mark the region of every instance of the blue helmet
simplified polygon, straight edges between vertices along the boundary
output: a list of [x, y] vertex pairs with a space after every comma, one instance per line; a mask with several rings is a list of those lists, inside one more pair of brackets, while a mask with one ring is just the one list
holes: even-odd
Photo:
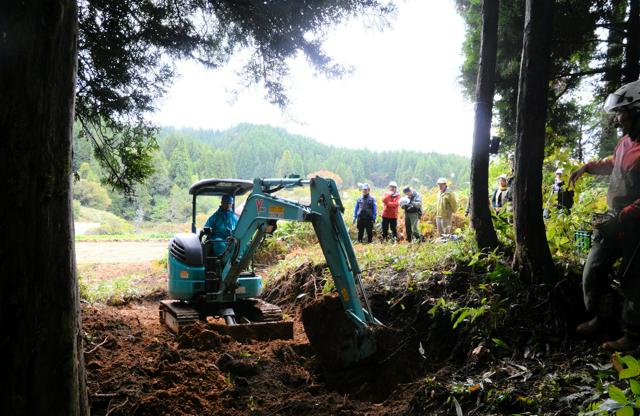
[[233, 204], [234, 200], [234, 197], [231, 195], [223, 195], [221, 201], [223, 203]]

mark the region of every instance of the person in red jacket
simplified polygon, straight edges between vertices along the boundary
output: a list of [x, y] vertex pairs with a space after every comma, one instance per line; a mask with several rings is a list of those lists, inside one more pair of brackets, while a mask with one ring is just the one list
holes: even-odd
[[397, 239], [397, 222], [399, 202], [401, 197], [397, 190], [397, 184], [395, 181], [391, 181], [388, 186], [388, 191], [384, 196], [382, 200], [384, 208], [382, 214], [382, 239], [387, 241], [389, 228], [391, 228], [392, 237], [395, 242]]
[[640, 130], [640, 80], [625, 85], [608, 97], [605, 103], [605, 110], [614, 113], [623, 135], [616, 146], [612, 157], [602, 160], [588, 163], [572, 173], [568, 183], [571, 188], [584, 173], [596, 175], [609, 175], [609, 184], [607, 196], [608, 211], [603, 220], [594, 225], [593, 242], [583, 272], [583, 295], [586, 309], [594, 318], [579, 325], [576, 330], [581, 335], [590, 336], [603, 332], [609, 327], [613, 319], [612, 291], [608, 277], [618, 259], [623, 258], [617, 275], [623, 297], [622, 320], [625, 333], [620, 339], [605, 342], [602, 347], [611, 351], [626, 352], [636, 350], [640, 345]]

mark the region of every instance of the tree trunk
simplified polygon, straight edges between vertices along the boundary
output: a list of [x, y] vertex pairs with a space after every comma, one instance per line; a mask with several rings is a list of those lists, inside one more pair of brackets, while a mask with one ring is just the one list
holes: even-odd
[[471, 224], [475, 231], [478, 245], [480, 249], [492, 249], [498, 246], [498, 239], [492, 221], [487, 198], [488, 192], [488, 176], [490, 132], [492, 117], [493, 99], [495, 88], [495, 73], [497, 49], [497, 38], [499, 7], [499, 0], [483, 0], [482, 5], [482, 15], [483, 19], [479, 68], [477, 77], [475, 119], [471, 165], [471, 183], [470, 206]]
[[542, 169], [544, 154], [550, 53], [552, 8], [553, 0], [526, 0], [526, 8], [517, 107], [514, 193], [514, 215], [516, 246], [514, 261], [514, 268], [519, 271], [522, 278], [533, 284], [550, 280], [554, 274], [554, 267], [548, 246], [542, 214]]
[[3, 387], [0, 391], [0, 413], [8, 415], [88, 415], [80, 325], [78, 291], [75, 270], [74, 239], [71, 206], [71, 176], [72, 130], [77, 48], [77, 8], [74, 0], [4, 1], [0, 7], [0, 139], [1, 216], [0, 225], [2, 270], [0, 281], [2, 330], [0, 334], [0, 354], [5, 362]]
[[623, 71], [624, 75], [624, 83], [629, 83], [638, 80], [640, 75], [640, 0], [629, 0], [629, 14], [626, 24], [625, 66]]

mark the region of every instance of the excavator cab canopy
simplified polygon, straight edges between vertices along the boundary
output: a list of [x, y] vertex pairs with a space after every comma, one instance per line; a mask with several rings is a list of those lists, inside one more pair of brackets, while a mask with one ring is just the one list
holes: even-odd
[[193, 195], [192, 204], [192, 233], [196, 233], [196, 200], [198, 196], [218, 196], [229, 195], [235, 197], [248, 193], [253, 189], [253, 181], [238, 179], [226, 179], [212, 178], [210, 179], [205, 179], [197, 182], [190, 187], [189, 194]]
[[199, 196], [199, 195], [220, 196], [224, 195], [239, 196], [245, 194], [253, 189], [253, 181], [238, 179], [221, 179], [214, 178], [210, 179], [205, 179], [197, 182], [190, 187], [189, 192], [190, 195]]

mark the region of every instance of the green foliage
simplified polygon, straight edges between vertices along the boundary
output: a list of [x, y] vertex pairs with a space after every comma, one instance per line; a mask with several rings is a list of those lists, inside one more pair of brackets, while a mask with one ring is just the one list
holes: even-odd
[[[414, 152], [373, 152], [366, 150], [339, 149], [324, 145], [304, 137], [292, 135], [283, 130], [264, 126], [241, 125], [229, 130], [221, 132], [187, 129], [178, 130], [166, 129], [157, 136], [158, 148], [152, 150], [149, 162], [154, 171], [143, 183], [133, 186], [133, 195], [124, 195], [118, 190], [107, 191], [96, 179], [102, 177], [104, 170], [93, 153], [85, 148], [86, 142], [76, 134], [75, 147], [82, 149], [75, 164], [80, 178], [76, 183], [74, 198], [86, 206], [106, 209], [127, 220], [137, 222], [187, 222], [190, 216], [191, 200], [188, 189], [195, 181], [212, 177], [240, 177], [250, 179], [257, 177], [274, 177], [295, 172], [304, 176], [310, 172], [327, 172], [338, 180], [339, 184], [350, 187], [369, 178], [372, 185], [381, 187], [377, 194], [381, 194], [391, 179], [415, 186], [428, 182], [429, 190], [424, 190], [425, 204], [435, 205], [436, 192], [431, 187], [432, 178], [441, 176], [446, 172], [465, 186], [469, 171], [469, 158], [453, 155], [425, 154]], [[209, 216], [217, 207], [217, 200], [213, 198], [198, 198], [198, 214]], [[357, 195], [344, 200], [353, 209]], [[308, 189], [305, 194], [294, 195], [294, 199], [307, 200]], [[342, 166], [342, 173], [334, 171], [333, 166]], [[416, 177], [416, 166], [421, 170], [420, 177]], [[397, 177], [398, 172], [405, 172], [404, 177]], [[348, 183], [343, 177], [351, 178]]]
[[269, 2], [250, 0], [245, 2], [217, 1], [213, 3], [186, 1], [166, 2], [114, 0], [86, 0], [78, 4], [78, 61], [75, 113], [82, 130], [81, 136], [90, 142], [102, 167], [105, 181], [116, 188], [128, 192], [151, 174], [151, 155], [155, 146], [154, 138], [155, 128], [145, 122], [145, 116], [154, 110], [156, 100], [164, 94], [174, 77], [173, 59], [192, 59], [210, 68], [220, 67], [239, 51], [249, 52], [238, 84], [262, 83], [271, 102], [284, 107], [287, 103], [287, 93], [284, 83], [292, 57], [303, 54], [317, 71], [328, 76], [338, 76], [345, 71], [323, 51], [324, 30], [331, 25], [357, 15], [367, 14], [382, 27], [395, 10], [393, 4], [376, 0], [342, 0], [329, 2], [312, 0], [282, 2], [276, 7]]
[[483, 304], [478, 307], [466, 307], [460, 308], [454, 311], [451, 316], [451, 320], [454, 321], [453, 325], [453, 329], [457, 328], [459, 324], [465, 321], [465, 319], [470, 318], [469, 323], [471, 324], [479, 317], [485, 314], [490, 308], [486, 303], [486, 299], [483, 299]]
[[99, 183], [85, 179], [81, 179], [74, 183], [74, 198], [78, 200], [81, 204], [85, 206], [102, 210], [108, 209], [112, 202], [106, 189], [102, 187]]
[[168, 175], [173, 184], [181, 188], [188, 188], [192, 183], [192, 174], [191, 161], [188, 156], [186, 148], [183, 141], [180, 141], [171, 154], [169, 161], [169, 170]]
[[133, 231], [133, 226], [126, 221], [120, 218], [114, 217], [109, 217], [105, 220], [101, 222], [99, 227], [87, 230], [87, 234], [92, 235], [113, 235], [124, 234], [129, 233]]
[[[626, 38], [632, 34], [622, 29], [626, 18], [627, 2], [565, 0], [555, 2], [552, 34], [550, 72], [550, 88], [548, 96], [547, 147], [568, 147], [579, 160], [584, 157], [585, 137], [598, 151], [600, 147], [609, 147], [615, 133], [611, 128], [611, 124], [601, 119], [601, 106], [605, 96], [622, 83], [623, 50], [632, 43]], [[516, 126], [517, 94], [524, 24], [525, 0], [500, 2], [496, 78], [495, 113], [504, 151], [512, 151], [515, 142]], [[481, 24], [481, 2], [477, 0], [456, 0], [457, 8], [466, 25], [466, 35], [462, 50], [464, 58], [461, 74], [461, 83], [467, 97], [475, 101], [475, 89], [479, 60]], [[603, 79], [590, 102], [582, 92], [594, 79], [594, 75]], [[603, 27], [616, 29], [602, 30]]]
[[589, 188], [585, 188], [579, 193], [577, 189], [574, 197], [575, 203], [570, 214], [563, 210], [553, 209], [549, 209], [550, 217], [546, 222], [546, 226], [547, 238], [551, 252], [557, 259], [563, 259], [570, 260], [577, 262], [579, 258], [585, 254], [577, 251], [575, 239], [576, 232], [582, 230], [591, 230], [591, 221], [593, 213], [602, 212], [606, 211], [606, 189], [603, 184], [599, 184], [586, 178], [586, 182], [592, 183]]
[[593, 402], [587, 407], [588, 411], [579, 414], [586, 416], [614, 414], [617, 416], [631, 416], [635, 414], [636, 410], [640, 410], [640, 364], [637, 359], [630, 355], [622, 356], [616, 352], [614, 359], [614, 363], [618, 369], [618, 379], [626, 381], [626, 389], [622, 389], [612, 382], [607, 387], [606, 392], [610, 398], [605, 400]]
[[154, 137], [156, 129], [146, 124], [141, 115], [135, 125], [111, 119], [103, 120], [98, 115], [83, 113], [85, 109], [79, 108], [80, 103], [76, 102], [76, 116], [80, 122], [75, 127], [76, 141], [87, 141], [93, 146], [95, 159], [101, 168], [101, 180], [105, 183], [128, 194], [132, 193], [134, 184], [141, 182], [153, 172], [152, 161], [152, 155], [157, 147]]
[[[242, 124], [223, 132], [191, 129], [162, 129], [157, 141], [168, 158], [176, 145], [177, 138], [183, 139], [194, 161], [206, 149], [215, 149], [223, 152], [232, 159], [234, 174], [242, 178], [273, 177], [295, 173], [305, 177], [308, 173], [324, 170], [328, 170], [338, 175], [347, 187], [355, 186], [359, 182], [369, 181], [371, 185], [385, 187], [393, 179], [401, 185], [409, 185], [419, 187], [424, 185], [432, 187], [438, 177], [445, 176], [451, 178], [454, 189], [466, 188], [469, 175], [469, 159], [463, 156], [409, 151], [397, 151], [375, 152], [368, 150], [343, 149], [325, 145], [305, 137], [291, 134], [280, 128], [246, 124]], [[200, 149], [197, 153], [189, 149]]]
[[79, 284], [80, 298], [90, 303], [97, 302], [113, 305], [120, 305], [131, 299], [139, 297], [141, 293], [137, 286], [136, 281], [140, 278], [136, 275], [120, 276], [110, 280], [102, 280], [89, 284], [83, 276], [79, 276]]
[[284, 258], [285, 254], [291, 252], [294, 248], [307, 247], [313, 244], [317, 244], [317, 237], [310, 223], [282, 221], [279, 224], [273, 235], [266, 238], [254, 256], [254, 261], [259, 265], [272, 264]]

